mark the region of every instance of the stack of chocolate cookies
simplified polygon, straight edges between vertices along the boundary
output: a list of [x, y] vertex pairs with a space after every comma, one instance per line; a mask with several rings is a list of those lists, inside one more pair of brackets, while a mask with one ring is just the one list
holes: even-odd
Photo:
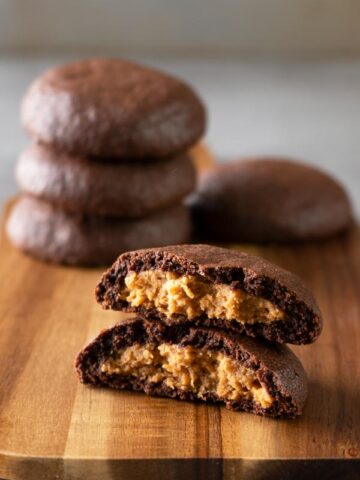
[[206, 245], [184, 245], [142, 250], [122, 254], [103, 276], [96, 289], [97, 300], [104, 308], [133, 313], [138, 316], [119, 323], [103, 332], [79, 353], [76, 362], [77, 373], [83, 383], [120, 389], [141, 390], [148, 394], [188, 400], [199, 400], [223, 403], [230, 409], [237, 411], [241, 410], [279, 418], [294, 418], [302, 413], [307, 394], [306, 375], [300, 362], [285, 343], [299, 345], [315, 342], [322, 330], [322, 316], [313, 296], [297, 276], [263, 259], [240, 252]]
[[195, 188], [195, 168], [188, 152], [203, 134], [205, 127], [205, 112], [201, 101], [190, 87], [173, 77], [130, 62], [112, 59], [92, 59], [69, 64], [52, 69], [34, 81], [24, 99], [22, 107], [22, 122], [34, 142], [21, 154], [17, 167], [17, 179], [23, 194], [13, 207], [7, 225], [8, 238], [20, 249], [40, 259], [67, 264], [91, 265], [111, 263], [120, 251], [160, 245], [183, 243], [189, 240], [190, 230], [189, 212], [181, 201]]

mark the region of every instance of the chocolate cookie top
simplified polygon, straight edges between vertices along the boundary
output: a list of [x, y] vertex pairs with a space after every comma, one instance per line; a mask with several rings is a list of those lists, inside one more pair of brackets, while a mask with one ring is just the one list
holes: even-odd
[[125, 60], [95, 58], [62, 65], [48, 71], [34, 81], [23, 100], [22, 109], [22, 120], [25, 127], [32, 137], [43, 143], [50, 144], [59, 149], [71, 153], [101, 157], [116, 157], [120, 159], [132, 159], [159, 158], [170, 156], [186, 149], [197, 141], [204, 134], [205, 124], [205, 113], [203, 104], [191, 88], [179, 80], [149, 68]]
[[[227, 407], [233, 410], [243, 410], [275, 417], [292, 418], [302, 413], [307, 394], [307, 385], [305, 372], [299, 360], [286, 346], [252, 338], [232, 332], [210, 328], [200, 328], [187, 325], [167, 327], [156, 321], [148, 322], [137, 317], [117, 324], [111, 328], [103, 331], [88, 345], [80, 352], [76, 360], [76, 368], [81, 382], [121, 389], [128, 388], [140, 389], [151, 395], [169, 396], [186, 400], [196, 399], [196, 392], [189, 388], [178, 390], [174, 388], [170, 389], [163, 383], [149, 379], [126, 378], [125, 373], [107, 375], [102, 367], [104, 362], [121, 350], [134, 344], [141, 345], [171, 343], [183, 348], [193, 346], [192, 356], [196, 355], [196, 348], [202, 352], [211, 351], [220, 352], [236, 361], [240, 367], [244, 367], [255, 373], [257, 381], [263, 386], [274, 400], [272, 404], [266, 408], [249, 399], [231, 400], [225, 401]], [[212, 401], [222, 401], [209, 391], [208, 395], [203, 394], [201, 398]]]
[[11, 211], [6, 225], [7, 233], [11, 241], [15, 246], [38, 259], [56, 263], [75, 265], [110, 265], [121, 250], [125, 251], [130, 249], [162, 243], [164, 245], [174, 241], [187, 242], [190, 234], [190, 223], [188, 211], [184, 206], [175, 206], [158, 211], [154, 214], [138, 220], [109, 218], [97, 216], [68, 213], [46, 202], [27, 196], [22, 196], [15, 204]]
[[[168, 324], [190, 322], [200, 326], [205, 325], [232, 329], [253, 336], [262, 336], [269, 340], [285, 343], [302, 344], [310, 343], [316, 340], [322, 330], [322, 317], [316, 302], [312, 294], [299, 277], [261, 258], [238, 251], [206, 245], [194, 245], [169, 246], [161, 248], [140, 250], [122, 254], [108, 271], [104, 273], [96, 289], [96, 299], [104, 308], [141, 313], [145, 317], [158, 318]], [[153, 284], [157, 288], [149, 294], [153, 298], [151, 302], [144, 298], [147, 294], [146, 288], [152, 288]], [[162, 285], [168, 280], [162, 272], [172, 272], [171, 284]], [[163, 308], [165, 301], [171, 304], [172, 314]], [[132, 295], [139, 288], [143, 288], [133, 303]], [[154, 295], [162, 295], [161, 301], [157, 305], [154, 301]], [[225, 285], [227, 289], [214, 291], [214, 286]], [[152, 279], [148, 273], [146, 278], [141, 272], [156, 272]], [[169, 292], [173, 293], [173, 298], [169, 298]]]
[[348, 228], [352, 222], [351, 205], [344, 189], [332, 178], [314, 167], [296, 162], [273, 158], [243, 160], [218, 166], [212, 170], [207, 172], [200, 178], [197, 192], [192, 196], [190, 203], [194, 216], [194, 221], [199, 237], [224, 241], [257, 242], [283, 242], [304, 241], [332, 236]]
[[83, 157], [58, 152], [46, 146], [38, 144], [33, 144], [26, 148], [19, 158], [16, 171], [17, 180], [21, 189], [27, 193], [61, 207], [67, 211], [119, 217], [142, 217], [152, 212], [174, 204], [180, 202], [182, 198], [192, 191], [195, 186], [196, 173], [191, 158], [185, 154], [179, 155], [163, 161], [129, 164], [130, 163], [95, 162]]

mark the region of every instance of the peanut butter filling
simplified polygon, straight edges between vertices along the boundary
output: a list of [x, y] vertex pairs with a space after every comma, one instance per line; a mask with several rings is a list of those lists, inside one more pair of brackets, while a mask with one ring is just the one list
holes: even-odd
[[226, 320], [234, 320], [240, 323], [252, 324], [257, 322], [268, 323], [284, 319], [284, 314], [277, 306], [262, 298], [253, 296], [224, 284], [214, 284], [197, 276], [191, 275], [181, 275], [174, 272], [165, 272], [161, 270], [150, 270], [137, 273], [133, 271], [128, 272], [124, 280], [124, 286], [119, 294], [119, 298], [126, 301], [133, 307], [143, 306], [148, 309], [155, 308], [169, 319], [176, 320], [178, 314], [185, 315], [189, 321], [205, 313], [210, 318]]
[[211, 394], [224, 401], [236, 401], [244, 399], [252, 400], [264, 408], [268, 408], [273, 404], [273, 399], [269, 394], [264, 386], [258, 380], [254, 371], [243, 366], [237, 361], [219, 352], [208, 350], [202, 350], [189, 346], [183, 347], [167, 343], [159, 344], [152, 343], [144, 345], [136, 344], [120, 350], [116, 356], [105, 361], [101, 368], [101, 372], [110, 375], [115, 374], [147, 381], [151, 383], [162, 383], [171, 389], [176, 389], [193, 393], [200, 399], [206, 399], [206, 394]]

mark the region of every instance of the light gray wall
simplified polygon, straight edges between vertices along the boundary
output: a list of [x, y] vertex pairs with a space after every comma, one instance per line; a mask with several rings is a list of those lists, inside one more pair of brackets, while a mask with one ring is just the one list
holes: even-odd
[[195, 54], [204, 53], [255, 54], [356, 54], [360, 53], [360, 0], [355, 0], [0, 0], [0, 51], [29, 51], [78, 50], [129, 52], [176, 53]]

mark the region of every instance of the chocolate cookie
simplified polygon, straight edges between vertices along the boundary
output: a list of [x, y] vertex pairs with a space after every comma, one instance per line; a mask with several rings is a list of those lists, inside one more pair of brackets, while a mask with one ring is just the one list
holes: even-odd
[[174, 206], [147, 217], [137, 220], [124, 220], [95, 216], [67, 213], [45, 202], [24, 195], [15, 204], [10, 214], [7, 224], [7, 232], [10, 239], [15, 246], [39, 259], [59, 263], [79, 265], [105, 265], [111, 263], [116, 257], [118, 252], [147, 245], [165, 245], [172, 242], [187, 242], [189, 235], [190, 225], [188, 212], [184, 206]]
[[16, 174], [20, 188], [27, 193], [59, 206], [68, 211], [120, 217], [142, 217], [154, 211], [177, 203], [195, 188], [196, 173], [191, 158], [185, 154], [176, 156], [166, 161], [150, 162], [140, 164], [112, 163], [101, 163], [89, 160], [80, 156], [73, 156], [63, 153], [59, 153], [48, 147], [36, 143], [27, 147], [20, 157], [17, 167]]
[[259, 257], [251, 256], [241, 252], [207, 245], [180, 245], [161, 248], [141, 250], [122, 254], [108, 271], [104, 273], [96, 289], [97, 300], [104, 308], [138, 313], [147, 318], [158, 318], [168, 325], [190, 323], [199, 326], [220, 327], [282, 343], [303, 344], [310, 343], [316, 340], [322, 330], [322, 318], [316, 302], [311, 293], [297, 276]]
[[268, 158], [244, 160], [219, 166], [205, 173], [200, 179], [197, 192], [192, 196], [189, 203], [193, 212], [194, 220], [200, 238], [222, 241], [241, 242], [298, 242], [329, 237], [347, 229], [352, 224], [352, 214], [349, 200], [343, 188], [334, 180], [326, 174], [315, 168], [304, 164], [284, 160]]
[[25, 127], [32, 137], [43, 143], [50, 144], [62, 151], [76, 154], [103, 157], [115, 157], [119, 160], [158, 158], [170, 156], [187, 149], [203, 135], [205, 127], [205, 113], [203, 104], [191, 88], [179, 80], [149, 68], [124, 60], [99, 58], [79, 61], [53, 68], [35, 80], [25, 96], [22, 107], [22, 120]]
[[284, 345], [274, 344], [218, 329], [204, 327], [180, 326], [166, 327], [156, 321], [149, 323], [141, 319], [136, 318], [126, 322], [122, 322], [107, 330], [102, 331], [98, 337], [81, 351], [76, 360], [76, 368], [82, 383], [121, 389], [141, 390], [150, 395], [162, 396], [184, 400], [198, 400], [224, 403], [227, 408], [236, 411], [247, 411], [257, 414], [280, 418], [292, 418], [301, 415], [307, 394], [306, 378], [302, 365], [292, 352]]

